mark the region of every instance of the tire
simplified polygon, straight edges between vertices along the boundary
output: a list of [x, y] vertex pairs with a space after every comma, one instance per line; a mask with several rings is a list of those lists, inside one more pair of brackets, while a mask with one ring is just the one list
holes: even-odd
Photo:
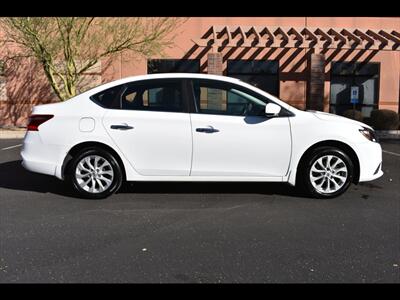
[[122, 186], [123, 177], [121, 167], [115, 157], [107, 151], [97, 147], [91, 147], [82, 150], [74, 156], [68, 165], [66, 175], [66, 180], [75, 192], [82, 197], [92, 199], [100, 199], [105, 198], [116, 192]]
[[309, 196], [317, 198], [334, 198], [344, 193], [349, 187], [353, 180], [354, 170], [354, 166], [348, 155], [340, 149], [332, 147], [318, 147], [311, 152], [299, 166], [297, 182], [299, 183], [301, 190]]

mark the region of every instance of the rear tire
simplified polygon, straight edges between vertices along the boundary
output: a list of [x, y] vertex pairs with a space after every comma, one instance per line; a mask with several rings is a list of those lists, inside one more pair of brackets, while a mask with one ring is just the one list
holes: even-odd
[[340, 149], [332, 147], [318, 147], [311, 152], [302, 162], [298, 169], [297, 186], [308, 195], [317, 198], [334, 198], [344, 193], [349, 187], [353, 180], [354, 170], [354, 166], [348, 155]]
[[77, 194], [82, 197], [92, 199], [100, 199], [105, 198], [116, 192], [121, 187], [123, 179], [121, 167], [113, 155], [103, 149], [96, 147], [90, 147], [82, 150], [74, 156], [68, 165], [66, 175], [66, 180]]

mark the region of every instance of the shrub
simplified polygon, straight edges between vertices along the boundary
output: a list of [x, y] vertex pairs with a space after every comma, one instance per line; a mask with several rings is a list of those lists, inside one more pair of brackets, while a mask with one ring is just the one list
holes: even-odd
[[363, 121], [363, 117], [361, 112], [357, 110], [350, 109], [345, 111], [344, 110], [343, 116], [347, 118], [348, 118], [362, 122]]
[[397, 130], [399, 127], [399, 115], [395, 111], [384, 109], [378, 110], [378, 109], [372, 111], [370, 121], [371, 125], [374, 129], [381, 130]]

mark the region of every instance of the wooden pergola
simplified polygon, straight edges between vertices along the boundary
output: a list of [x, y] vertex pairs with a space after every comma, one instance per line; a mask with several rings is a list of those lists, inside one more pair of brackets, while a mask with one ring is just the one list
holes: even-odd
[[309, 84], [307, 90], [306, 106], [310, 109], [323, 110], [324, 88], [324, 74], [325, 58], [324, 53], [329, 49], [355, 51], [400, 51], [400, 35], [399, 31], [388, 29], [335, 28], [305, 27], [258, 26], [211, 26], [201, 38], [192, 39], [196, 47], [213, 49], [208, 55], [208, 72], [214, 74], [222, 74], [222, 50], [227, 47], [234, 48], [286, 48], [309, 49], [313, 50], [309, 57]]
[[198, 47], [211, 47], [214, 49], [221, 47], [244, 47], [267, 48], [313, 48], [317, 50], [324, 49], [343, 49], [366, 50], [400, 50], [400, 34], [398, 31], [389, 29], [385, 30], [337, 28], [302, 27], [304, 28], [290, 27], [256, 26], [212, 26], [202, 38], [191, 39]]

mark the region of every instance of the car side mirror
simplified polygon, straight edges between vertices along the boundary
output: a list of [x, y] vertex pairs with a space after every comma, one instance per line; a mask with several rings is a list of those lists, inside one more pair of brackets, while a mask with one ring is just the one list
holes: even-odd
[[281, 110], [281, 107], [279, 105], [272, 103], [268, 103], [265, 107], [265, 115], [269, 117], [274, 117], [278, 116]]

